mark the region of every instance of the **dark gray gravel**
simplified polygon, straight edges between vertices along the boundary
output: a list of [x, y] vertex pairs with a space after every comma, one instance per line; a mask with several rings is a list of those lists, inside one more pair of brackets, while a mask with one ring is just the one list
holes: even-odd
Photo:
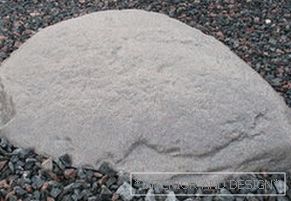
[[[225, 183], [220, 184], [220, 189], [182, 188], [175, 188], [166, 190], [159, 185], [155, 185], [152, 191], [144, 187], [141, 182], [134, 181], [130, 182], [128, 175], [119, 173], [112, 168], [108, 163], [104, 162], [97, 171], [89, 167], [82, 167], [76, 168], [71, 166], [71, 160], [69, 155], [65, 154], [54, 161], [52, 159], [36, 154], [32, 149], [24, 149], [15, 147], [3, 138], [0, 138], [0, 201], [12, 201], [16, 200], [27, 201], [121, 201], [199, 201], [241, 201], [245, 200], [250, 201], [286, 201], [291, 200], [291, 175], [287, 175], [287, 191], [286, 196], [280, 197], [270, 197], [266, 196], [254, 197], [240, 197], [232, 196], [232, 194], [240, 194], [242, 193], [250, 195], [267, 193], [278, 194], [284, 193], [284, 178], [279, 176], [254, 175], [249, 178], [258, 181], [264, 179], [276, 179], [277, 182], [272, 185], [271, 188], [262, 190], [257, 187], [244, 189], [234, 189]], [[219, 196], [209, 197], [194, 196], [195, 192], [196, 194], [211, 193], [217, 193], [228, 194], [231, 196], [223, 197]], [[153, 195], [154, 194], [165, 194], [165, 196]], [[139, 196], [134, 196], [130, 193], [139, 194]]]
[[88, 13], [96, 11], [112, 9], [123, 9], [134, 8], [163, 13], [184, 22], [189, 25], [197, 28], [208, 34], [212, 35], [227, 45], [238, 55], [248, 63], [270, 83], [276, 91], [283, 95], [288, 105], [291, 107], [291, 0], [182, 0], [66, 0], [62, 1], [46, 0], [0, 0], [0, 62], [7, 58], [11, 52], [18, 48], [23, 42], [40, 29], [64, 20], [82, 15]]

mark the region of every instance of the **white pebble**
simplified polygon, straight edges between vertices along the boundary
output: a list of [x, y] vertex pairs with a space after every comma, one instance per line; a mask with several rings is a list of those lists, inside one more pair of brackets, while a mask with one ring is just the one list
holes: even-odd
[[266, 19], [265, 22], [266, 24], [270, 24], [272, 21], [270, 19]]
[[165, 201], [177, 201], [176, 197], [174, 193], [175, 192], [170, 191], [172, 192], [169, 192]]

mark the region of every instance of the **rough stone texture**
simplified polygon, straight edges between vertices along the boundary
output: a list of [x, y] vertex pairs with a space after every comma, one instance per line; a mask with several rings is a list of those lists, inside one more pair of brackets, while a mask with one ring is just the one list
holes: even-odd
[[42, 30], [30, 39], [4, 63], [0, 69], [4, 84], [14, 96], [17, 112], [16, 119], [1, 133], [15, 143], [26, 147], [35, 146], [37, 151], [56, 156], [69, 152], [72, 156], [74, 165], [89, 163], [98, 166], [104, 160], [111, 162], [118, 168], [131, 171], [245, 171], [266, 168], [273, 170], [288, 170], [291, 165], [291, 128], [287, 116], [287, 108], [283, 101], [261, 77], [226, 47], [215, 39], [164, 15], [140, 11], [111, 11], [99, 12], [63, 22]]
[[12, 98], [8, 93], [7, 95], [4, 85], [3, 86], [2, 81], [0, 78], [0, 129], [2, 129], [6, 124], [12, 120], [15, 115], [15, 109], [14, 104]]

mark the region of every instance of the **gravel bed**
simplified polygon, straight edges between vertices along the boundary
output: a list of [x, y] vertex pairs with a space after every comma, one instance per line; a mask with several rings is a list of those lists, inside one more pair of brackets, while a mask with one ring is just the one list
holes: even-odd
[[75, 0], [58, 1], [52, 0], [0, 0], [0, 62], [5, 59], [26, 40], [40, 29], [58, 22], [92, 12], [96, 11], [112, 9], [125, 9], [134, 8], [163, 13], [168, 15], [217, 38], [231, 48], [234, 52], [248, 63], [254, 69], [264, 77], [274, 88], [278, 92], [282, 95], [289, 106], [291, 106], [291, 0], [285, 0], [186, 0]]
[[[55, 160], [37, 154], [31, 149], [18, 148], [9, 143], [6, 139], [0, 137], [0, 201], [58, 201], [140, 201], [203, 201], [241, 201], [245, 200], [252, 201], [286, 201], [291, 200], [291, 179], [289, 174], [287, 181], [287, 191], [286, 196], [274, 197], [263, 196], [259, 197], [243, 197], [229, 196], [225, 197], [217, 196], [212, 196], [203, 197], [198, 195], [194, 197], [194, 194], [212, 193], [233, 194], [243, 193], [249, 195], [268, 193], [281, 194], [284, 192], [284, 178], [278, 176], [273, 186], [266, 191], [256, 188], [241, 189], [237, 190], [229, 188], [227, 184], [220, 184], [226, 187], [218, 190], [188, 188], [172, 188], [172, 191], [161, 188], [144, 188], [145, 186], [135, 180], [130, 183], [128, 174], [117, 172], [105, 162], [97, 170], [90, 167], [81, 167], [77, 168], [73, 167], [70, 156], [66, 154]], [[256, 175], [253, 179], [259, 180], [267, 177], [263, 175]], [[155, 194], [163, 194], [166, 196], [154, 195]], [[133, 197], [132, 193], [137, 194]]]

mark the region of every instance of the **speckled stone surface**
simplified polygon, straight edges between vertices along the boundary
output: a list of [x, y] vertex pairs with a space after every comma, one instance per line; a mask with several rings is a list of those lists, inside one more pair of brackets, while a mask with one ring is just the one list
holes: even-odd
[[74, 165], [89, 164], [97, 166], [104, 160], [111, 162], [116, 168], [129, 171], [248, 171], [266, 167], [271, 170], [286, 170], [290, 168], [291, 132], [291, 127], [288, 122], [287, 108], [281, 97], [253, 70], [226, 47], [214, 38], [164, 15], [142, 11], [108, 11], [95, 13], [60, 23], [42, 30], [30, 39], [6, 61], [2, 65], [0, 71], [4, 84], [15, 100], [17, 114], [15, 120], [0, 134], [9, 138], [13, 143], [26, 147], [35, 147], [37, 151], [57, 157], [67, 152], [72, 155]]

